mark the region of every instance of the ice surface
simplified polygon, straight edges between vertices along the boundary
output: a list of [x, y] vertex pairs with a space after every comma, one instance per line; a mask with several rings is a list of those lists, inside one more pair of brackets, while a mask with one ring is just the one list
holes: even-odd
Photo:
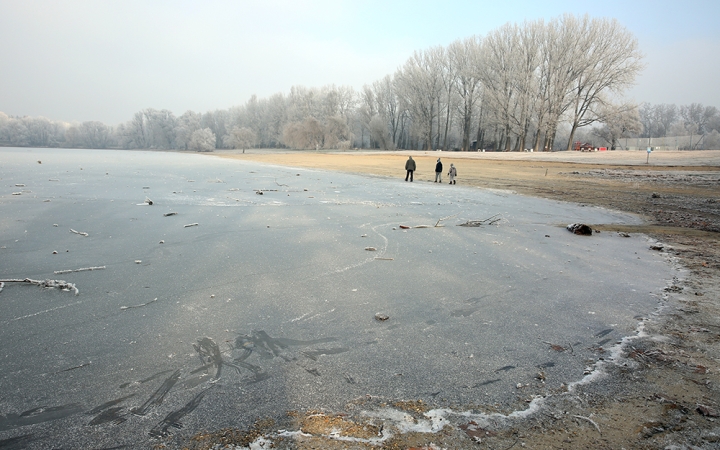
[[[661, 291], [675, 272], [640, 234], [625, 238], [611, 232], [578, 237], [563, 228], [569, 223], [639, 223], [636, 217], [601, 209], [455, 185], [403, 181], [402, 166], [394, 179], [281, 167], [184, 153], [43, 149], [1, 149], [0, 154], [0, 279], [62, 279], [77, 286], [81, 295], [17, 283], [6, 283], [0, 294], [0, 440], [24, 436], [32, 446], [78, 447], [147, 443], [151, 433], [184, 433], [230, 426], [245, 428], [259, 418], [283, 416], [287, 410], [321, 409], [340, 410], [355, 399], [368, 395], [393, 400], [422, 400], [436, 409], [487, 403], [508, 404], [533, 392], [518, 391], [517, 385], [532, 384], [539, 369], [545, 372], [548, 389], [579, 380], [598, 346], [608, 346], [635, 331], [639, 319], [657, 307]], [[493, 225], [462, 227], [455, 225], [496, 215], [502, 219]], [[104, 270], [53, 273], [104, 265]], [[375, 320], [376, 313], [389, 316], [388, 321]]]

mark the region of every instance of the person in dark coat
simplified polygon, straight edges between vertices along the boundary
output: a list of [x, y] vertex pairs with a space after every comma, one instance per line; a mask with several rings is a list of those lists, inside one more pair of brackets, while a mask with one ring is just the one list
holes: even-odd
[[435, 171], [435, 182], [442, 182], [441, 176], [442, 176], [443, 165], [442, 164], [440, 158], [438, 158], [437, 161]]
[[408, 181], [408, 177], [410, 182], [414, 181], [413, 180], [413, 173], [416, 169], [416, 164], [414, 160], [413, 161], [412, 156], [409, 156], [409, 158], [406, 162], [405, 166], [406, 172], [407, 170], [405, 181]]

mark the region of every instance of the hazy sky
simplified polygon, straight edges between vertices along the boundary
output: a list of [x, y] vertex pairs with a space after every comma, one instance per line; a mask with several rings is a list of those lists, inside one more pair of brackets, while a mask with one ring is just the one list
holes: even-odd
[[395, 71], [414, 52], [475, 34], [482, 35], [508, 22], [553, 18], [566, 13], [616, 18], [637, 37], [647, 66], [627, 98], [639, 102], [688, 104], [695, 102], [720, 107], [720, 0], [603, 0], [587, 1], [497, 0], [492, 2], [477, 0], [250, 0], [220, 1], [78, 0], [56, 1], [0, 0], [0, 110], [9, 115], [44, 116], [53, 120], [76, 121], [99, 120], [112, 126], [125, 121], [142, 108], [168, 109], [179, 115], [188, 110], [202, 112], [244, 104], [254, 94], [261, 98], [280, 92], [287, 93], [292, 85], [319, 87], [327, 84], [348, 85], [357, 89]]

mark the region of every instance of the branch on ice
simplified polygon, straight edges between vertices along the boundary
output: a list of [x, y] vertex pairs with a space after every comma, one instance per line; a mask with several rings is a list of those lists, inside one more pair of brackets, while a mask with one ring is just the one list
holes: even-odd
[[23, 279], [8, 279], [0, 280], [0, 285], [4, 285], [4, 283], [10, 283], [15, 282], [20, 283], [33, 284], [45, 288], [58, 288], [64, 291], [74, 291], [76, 296], [79, 295], [79, 290], [73, 283], [69, 283], [63, 280], [33, 280], [29, 278]]

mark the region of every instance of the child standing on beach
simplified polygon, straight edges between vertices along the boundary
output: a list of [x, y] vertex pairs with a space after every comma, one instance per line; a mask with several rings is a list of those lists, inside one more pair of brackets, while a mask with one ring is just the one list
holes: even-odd
[[449, 180], [449, 184], [456, 184], [455, 179], [457, 172], [455, 167], [454, 164], [451, 163], [450, 168], [448, 173], [450, 181]]

